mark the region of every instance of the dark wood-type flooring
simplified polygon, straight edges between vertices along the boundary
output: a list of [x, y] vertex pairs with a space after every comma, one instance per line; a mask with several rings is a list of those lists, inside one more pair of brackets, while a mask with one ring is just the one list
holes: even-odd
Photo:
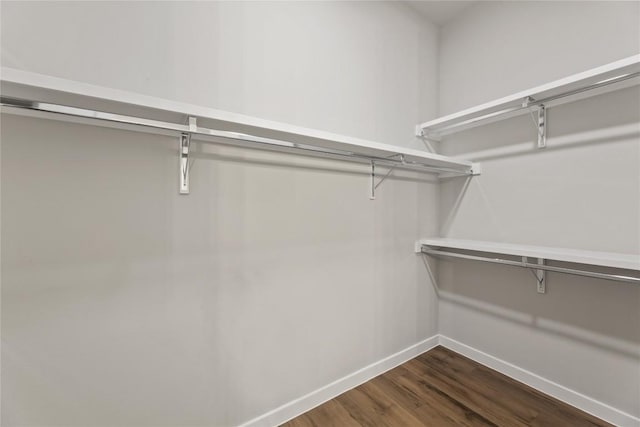
[[284, 424], [288, 427], [371, 426], [502, 426], [508, 427], [529, 426], [611, 426], [609, 424], [447, 349], [437, 347], [359, 386]]

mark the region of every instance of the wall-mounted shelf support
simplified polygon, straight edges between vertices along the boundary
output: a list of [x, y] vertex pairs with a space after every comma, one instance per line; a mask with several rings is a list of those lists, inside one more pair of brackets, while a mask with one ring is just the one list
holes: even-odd
[[180, 168], [179, 173], [179, 194], [189, 195], [189, 153], [190, 147], [191, 137], [189, 133], [181, 133], [179, 141], [179, 164]]
[[[375, 181], [376, 177], [375, 170], [375, 162], [371, 161], [370, 186], [370, 197], [369, 195], [370, 200], [375, 200], [375, 191], [390, 175], [396, 167], [396, 165], [391, 166], [385, 175], [376, 183]], [[388, 158], [398, 158], [401, 164], [405, 164], [404, 155], [402, 154], [394, 154]]]
[[546, 129], [547, 119], [546, 108], [544, 104], [538, 105], [538, 124], [537, 129], [538, 137], [538, 141], [537, 145], [539, 149], [546, 147]]
[[534, 117], [532, 112], [531, 116], [534, 122], [537, 134], [537, 148], [541, 149], [546, 147], [546, 139], [547, 115], [547, 111], [546, 106], [542, 103], [536, 103], [535, 99], [531, 97], [527, 97], [523, 102], [523, 107], [528, 108], [532, 106], [537, 109], [538, 116], [536, 121]]
[[180, 168], [179, 175], [179, 194], [189, 194], [189, 177], [191, 165], [189, 157], [191, 140], [191, 132], [196, 133], [198, 132], [197, 121], [197, 117], [188, 117], [188, 126], [189, 132], [185, 132], [181, 133], [179, 141], [179, 164]]
[[371, 200], [375, 200], [375, 191], [377, 187], [376, 183], [375, 182], [375, 162], [371, 161], [370, 165], [371, 169], [370, 178], [370, 192], [369, 199]]
[[[537, 286], [537, 292], [542, 294], [546, 293], [546, 275], [545, 270], [539, 269], [530, 268], [530, 270], [534, 276], [536, 280]], [[526, 266], [529, 264], [528, 257], [524, 256], [522, 258], [522, 263], [525, 268], [529, 268]], [[537, 258], [537, 265], [544, 265], [545, 260], [541, 258]]]

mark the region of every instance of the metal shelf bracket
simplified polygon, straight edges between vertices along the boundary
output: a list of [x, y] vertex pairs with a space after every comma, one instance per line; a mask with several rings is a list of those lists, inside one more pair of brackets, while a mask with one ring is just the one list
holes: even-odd
[[531, 113], [533, 121], [537, 131], [537, 148], [541, 149], [546, 147], [546, 138], [547, 116], [546, 107], [543, 103], [535, 104], [535, 99], [531, 97], [528, 97], [524, 99], [522, 106], [525, 108], [529, 108], [532, 103], [537, 109], [538, 116], [537, 118], [537, 122], [533, 116], [533, 113]]
[[546, 148], [546, 125], [547, 119], [546, 108], [544, 104], [538, 105], [538, 124], [537, 128], [538, 134], [538, 141], [537, 145], [539, 149]]
[[377, 187], [377, 186], [375, 182], [376, 175], [375, 174], [375, 162], [371, 160], [370, 165], [371, 169], [370, 176], [370, 192], [369, 199], [371, 200], [375, 200], [375, 191]]
[[[189, 184], [190, 164], [189, 159], [191, 139], [191, 133], [184, 132], [180, 134], [179, 145], [179, 194], [183, 195], [187, 195], [190, 193]], [[188, 119], [190, 132], [197, 132], [197, 122], [195, 117], [189, 117]]]
[[[537, 292], [541, 294], [546, 293], [546, 274], [545, 270], [532, 268], [528, 267], [531, 265], [528, 261], [528, 257], [524, 256], [522, 258], [522, 266], [529, 269], [532, 273], [536, 279], [537, 285]], [[537, 258], [536, 264], [544, 266], [545, 260], [541, 258]]]
[[190, 143], [191, 137], [189, 133], [182, 133], [180, 137], [179, 156], [179, 194], [184, 195], [188, 195], [190, 191], [189, 188], [189, 157]]
[[[396, 167], [395, 165], [391, 167], [383, 177], [376, 183], [375, 181], [376, 177], [375, 170], [375, 162], [371, 161], [370, 186], [370, 191], [369, 200], [375, 200], [375, 191], [390, 175]], [[405, 164], [404, 154], [395, 154], [388, 157], [391, 158], [398, 157], [402, 164]]]

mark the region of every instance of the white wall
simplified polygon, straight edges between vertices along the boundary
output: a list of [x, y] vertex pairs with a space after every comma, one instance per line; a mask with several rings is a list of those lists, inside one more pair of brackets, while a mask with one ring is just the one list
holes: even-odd
[[[444, 184], [440, 195], [441, 236], [640, 254], [640, 91], [636, 87], [548, 109], [548, 148], [535, 150], [536, 133], [530, 117], [525, 116], [452, 135], [442, 144], [443, 152], [468, 157], [482, 162], [483, 174], [473, 179], [466, 189], [460, 181]], [[440, 262], [440, 333], [457, 340], [635, 416], [640, 416], [640, 286], [549, 273], [546, 296], [536, 294], [534, 280], [529, 271], [468, 262]], [[440, 111], [446, 113], [489, 100], [640, 52], [640, 4], [636, 2], [480, 2], [442, 29], [440, 51]]]
[[[459, 206], [454, 206], [462, 184], [458, 179], [438, 187], [420, 178], [393, 179], [384, 183], [375, 203], [366, 199], [367, 176], [362, 166], [212, 147], [195, 162], [191, 196], [177, 197], [175, 139], [2, 115], [2, 425], [233, 425], [252, 418], [440, 331], [444, 334], [640, 417], [640, 290], [635, 286], [550, 274], [547, 294], [537, 296], [530, 272], [468, 263], [440, 263], [440, 319], [435, 295], [421, 261], [411, 252], [415, 237], [436, 235], [638, 253], [640, 245], [637, 118], [640, 113], [637, 88], [549, 110], [549, 149], [532, 150], [534, 131], [527, 116], [453, 136], [442, 149], [483, 161], [484, 174], [472, 180]], [[439, 48], [439, 112], [446, 113], [638, 52], [638, 3], [480, 2], [442, 29], [439, 47], [436, 29], [400, 4], [374, 3], [22, 3], [1, 2], [1, 65], [239, 112], [398, 145], [415, 145], [412, 126], [436, 114]]]
[[[204, 148], [192, 170], [191, 196], [177, 196], [175, 139], [81, 125], [2, 115], [2, 425], [88, 425], [237, 425], [437, 333], [437, 300], [421, 261], [411, 252], [416, 237], [437, 233], [437, 186], [423, 176], [385, 181], [375, 202], [366, 199], [367, 177], [364, 166], [226, 148]], [[437, 30], [397, 3], [20, 3], [2, 2], [2, 65], [149, 94], [400, 145], [413, 144], [413, 124], [435, 113]]]

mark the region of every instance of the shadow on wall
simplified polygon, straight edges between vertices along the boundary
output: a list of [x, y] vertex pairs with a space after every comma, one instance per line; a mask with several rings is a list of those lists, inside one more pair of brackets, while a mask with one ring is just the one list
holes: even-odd
[[[547, 294], [537, 294], [535, 279], [526, 269], [494, 265], [472, 261], [440, 259], [438, 263], [438, 294], [440, 299], [465, 308], [547, 333], [553, 334], [636, 359], [640, 358], [640, 285], [547, 272]], [[623, 270], [589, 267], [594, 271], [619, 274]], [[572, 268], [580, 268], [571, 263], [548, 263], [554, 265]]]
[[442, 183], [440, 202], [440, 236], [447, 237], [628, 253], [640, 253], [640, 182], [637, 178], [640, 174], [640, 88], [634, 87], [551, 108], [548, 112], [549, 127], [547, 149], [536, 149], [535, 130], [528, 116], [507, 120], [454, 135], [442, 146], [443, 152], [482, 162], [483, 173], [467, 182], [463, 180], [449, 180]]
[[[568, 149], [574, 146], [612, 142], [640, 134], [639, 112], [640, 106], [640, 86], [634, 86], [582, 100], [547, 108], [547, 146], [544, 151], [551, 151]], [[441, 145], [444, 155], [460, 155], [475, 161], [480, 161], [536, 154], [536, 125], [529, 114], [489, 124], [448, 136]]]

